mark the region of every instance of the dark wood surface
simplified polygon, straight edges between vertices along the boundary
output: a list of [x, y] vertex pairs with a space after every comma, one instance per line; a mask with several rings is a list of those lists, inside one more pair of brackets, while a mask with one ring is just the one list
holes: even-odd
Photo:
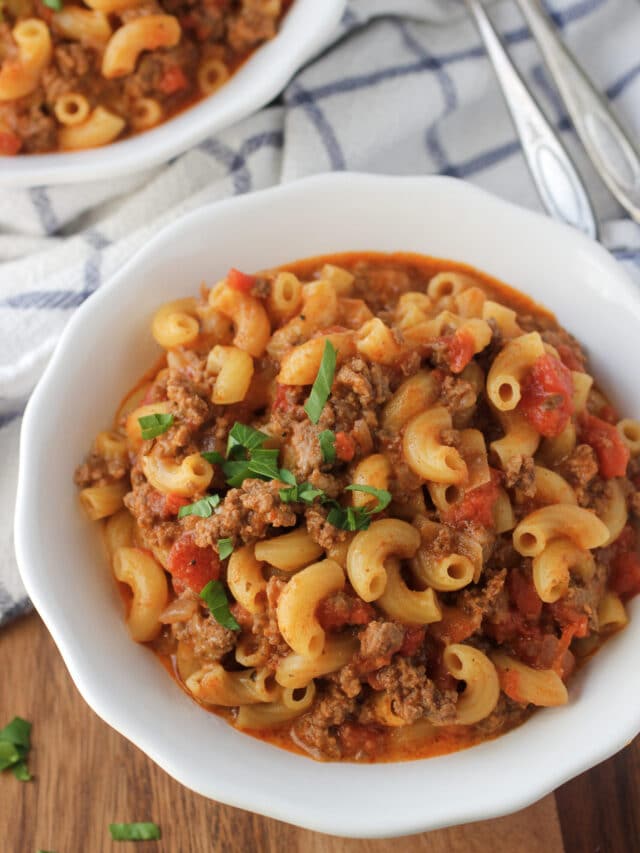
[[[129, 850], [144, 853], [393, 853], [404, 851], [419, 853], [638, 853], [640, 849], [640, 738], [612, 759], [577, 778], [530, 808], [508, 817], [396, 840], [358, 841], [317, 834], [209, 801], [181, 787], [131, 744], [103, 723], [86, 705], [75, 688], [48, 633], [36, 615], [31, 615], [0, 631], [0, 726], [17, 714], [33, 722], [33, 744], [29, 765], [35, 777], [31, 783], [19, 783], [9, 772], [0, 774], [0, 853], [35, 853], [40, 849], [62, 853], [114, 853]], [[110, 841], [108, 823], [153, 819], [162, 826], [163, 841], [129, 844]]]

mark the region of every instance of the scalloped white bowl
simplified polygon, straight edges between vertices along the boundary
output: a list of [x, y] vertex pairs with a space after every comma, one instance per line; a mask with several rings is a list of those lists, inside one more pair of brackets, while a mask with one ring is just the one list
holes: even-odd
[[595, 373], [627, 415], [640, 415], [640, 386], [633, 370], [640, 327], [640, 297], [608, 252], [573, 230], [499, 200], [465, 183], [443, 178], [393, 178], [334, 173], [199, 209], [160, 233], [76, 312], [27, 408], [23, 424], [15, 534], [19, 565], [27, 590], [55, 640], [76, 685], [93, 710], [183, 784], [207, 797], [329, 834], [368, 837], [399, 835], [497, 816], [525, 807], [563, 782], [621, 749], [640, 729], [640, 677], [636, 663], [640, 642], [640, 601], [634, 601], [630, 626], [608, 643], [571, 683], [569, 706], [537, 712], [525, 725], [497, 739], [456, 754], [412, 762], [372, 765], [318, 763], [243, 735], [190, 700], [167, 674], [150, 651], [128, 638], [120, 602], [96, 531], [79, 510], [72, 474], [97, 431], [109, 423], [120, 397], [151, 363], [156, 351], [148, 328], [151, 314], [160, 302], [194, 292], [202, 279], [211, 284], [233, 265], [250, 271], [317, 254], [354, 250], [413, 251], [470, 263], [524, 291], [556, 311], [559, 319], [587, 345]]
[[338, 25], [347, 0], [295, 0], [276, 37], [259, 48], [251, 56], [220, 90], [151, 130], [100, 148], [75, 152], [42, 154], [0, 158], [0, 187], [33, 186], [101, 180], [118, 177], [152, 167], [166, 161], [206, 138], [240, 121], [261, 108], [278, 95], [295, 73], [321, 49]]

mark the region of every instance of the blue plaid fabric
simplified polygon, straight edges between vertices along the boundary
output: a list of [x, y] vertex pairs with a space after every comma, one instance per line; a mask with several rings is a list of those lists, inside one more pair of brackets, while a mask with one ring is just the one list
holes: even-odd
[[[392, 174], [444, 174], [470, 180], [510, 200], [535, 209], [540, 206], [489, 63], [459, 0], [351, 0], [337, 33], [320, 56], [298, 74], [275, 104], [158, 168], [134, 177], [88, 185], [0, 191], [0, 398], [0, 457], [4, 469], [0, 482], [0, 625], [29, 607], [13, 559], [12, 526], [19, 426], [24, 405], [73, 310], [92, 294], [156, 230], [199, 205], [323, 171], [352, 170]], [[563, 37], [613, 104], [632, 135], [640, 138], [640, 5], [637, 0], [546, 0], [546, 5]], [[591, 190], [606, 245], [640, 282], [640, 228], [626, 219], [595, 174], [574, 136], [567, 116], [513, 0], [491, 3], [491, 13], [513, 56], [545, 110], [563, 136]]]

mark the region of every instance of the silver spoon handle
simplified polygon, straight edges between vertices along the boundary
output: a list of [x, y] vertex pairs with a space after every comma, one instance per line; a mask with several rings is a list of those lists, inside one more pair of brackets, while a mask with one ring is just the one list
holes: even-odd
[[640, 222], [640, 155], [619, 123], [606, 101], [597, 91], [585, 73], [561, 41], [549, 19], [536, 0], [516, 0], [536, 41], [567, 108], [577, 133], [596, 169], [612, 194], [636, 221]]
[[520, 76], [504, 48], [479, 0], [464, 0], [474, 19], [501, 85], [504, 96], [519, 136], [527, 163], [543, 205], [552, 216], [581, 230], [593, 238], [597, 238], [597, 222], [585, 187], [565, 148]]

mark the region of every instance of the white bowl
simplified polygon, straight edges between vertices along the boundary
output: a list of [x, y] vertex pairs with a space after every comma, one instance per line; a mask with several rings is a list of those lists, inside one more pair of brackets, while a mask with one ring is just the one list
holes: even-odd
[[278, 35], [258, 49], [219, 91], [153, 129], [97, 149], [65, 153], [55, 153], [9, 157], [0, 157], [0, 187], [34, 186], [108, 179], [150, 168], [168, 160], [211, 135], [228, 127], [261, 108], [278, 95], [295, 73], [321, 49], [338, 25], [347, 0], [296, 0], [284, 19]]
[[571, 684], [569, 706], [540, 711], [521, 727], [500, 738], [452, 755], [411, 762], [373, 765], [319, 763], [245, 736], [189, 699], [147, 650], [128, 637], [121, 606], [96, 530], [81, 514], [71, 476], [97, 431], [107, 426], [122, 395], [151, 363], [156, 352], [149, 329], [151, 312], [163, 301], [195, 292], [201, 280], [212, 283], [234, 265], [250, 271], [317, 254], [354, 250], [413, 251], [470, 263], [530, 294], [556, 311], [559, 319], [588, 346], [596, 375], [628, 415], [640, 415], [640, 388], [633, 369], [640, 326], [640, 301], [637, 291], [605, 250], [570, 228], [498, 200], [469, 185], [446, 178], [392, 178], [333, 173], [199, 209], [160, 233], [76, 312], [28, 406], [23, 425], [16, 521], [16, 546], [24, 584], [59, 647], [78, 689], [97, 713], [184, 785], [217, 800], [326, 833], [351, 836], [393, 836], [497, 816], [525, 807], [566, 780], [620, 750], [640, 729], [640, 678], [636, 664], [640, 640], [640, 600], [633, 601], [631, 624], [587, 664]]

